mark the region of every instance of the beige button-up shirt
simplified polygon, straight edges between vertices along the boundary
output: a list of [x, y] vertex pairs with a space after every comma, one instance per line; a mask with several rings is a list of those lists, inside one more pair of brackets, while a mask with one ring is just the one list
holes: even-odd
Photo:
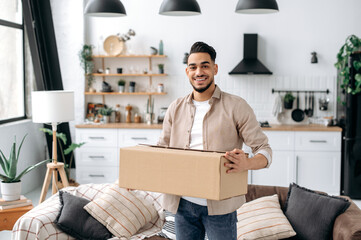
[[[243, 142], [250, 147], [254, 154], [260, 153], [266, 156], [268, 160], [268, 168], [271, 162], [272, 151], [268, 143], [268, 139], [261, 129], [253, 111], [246, 101], [240, 97], [223, 92], [216, 86], [214, 93], [209, 101], [210, 109], [204, 117], [203, 124], [203, 147], [205, 150], [220, 151], [230, 151], [235, 148], [242, 149]], [[158, 145], [181, 148], [189, 148], [191, 140], [191, 131], [194, 119], [196, 109], [192, 101], [193, 96], [192, 93], [187, 96], [176, 100], [171, 103], [167, 111], [163, 124], [163, 130]], [[208, 211], [209, 215], [218, 215], [230, 213], [239, 208], [245, 201], [245, 196], [239, 196], [219, 201], [211, 200], [207, 200]], [[165, 194], [163, 198], [163, 207], [169, 211], [176, 213], [179, 206], [180, 196]]]

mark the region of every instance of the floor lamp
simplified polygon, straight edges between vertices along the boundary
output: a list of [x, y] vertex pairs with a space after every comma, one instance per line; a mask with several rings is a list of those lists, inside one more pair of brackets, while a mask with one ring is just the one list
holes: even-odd
[[66, 122], [70, 121], [74, 119], [74, 92], [70, 91], [34, 91], [32, 94], [32, 114], [33, 122], [38, 123], [43, 123], [48, 124], [52, 126], [53, 136], [52, 155], [52, 162], [47, 164], [47, 169], [39, 201], [39, 204], [44, 201], [51, 181], [51, 177], [53, 178], [52, 185], [52, 194], [57, 193], [58, 172], [64, 187], [70, 186], [69, 185], [66, 174], [64, 168], [64, 163], [59, 163], [57, 160], [57, 141], [56, 137], [57, 125], [62, 122]]

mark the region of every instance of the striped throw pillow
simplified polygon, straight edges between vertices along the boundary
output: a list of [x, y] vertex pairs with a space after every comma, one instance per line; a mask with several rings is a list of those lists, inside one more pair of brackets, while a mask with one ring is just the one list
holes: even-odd
[[289, 222], [280, 208], [280, 206], [277, 194], [270, 196], [262, 197], [246, 203], [241, 206], [237, 211], [237, 217], [238, 221], [237, 226], [237, 240], [246, 239], [248, 240], [255, 239], [259, 240], [264, 239], [270, 240], [275, 239], [282, 239], [291, 237], [296, 235], [296, 234]]
[[116, 185], [113, 185], [105, 190], [103, 194], [98, 198], [85, 205], [84, 209], [97, 220], [105, 226], [111, 233], [117, 237], [122, 238], [122, 237], [129, 238], [137, 232], [142, 227], [153, 219], [157, 217], [158, 214], [153, 205], [152, 202], [147, 201], [135, 192], [125, 190], [127, 189], [120, 188]]

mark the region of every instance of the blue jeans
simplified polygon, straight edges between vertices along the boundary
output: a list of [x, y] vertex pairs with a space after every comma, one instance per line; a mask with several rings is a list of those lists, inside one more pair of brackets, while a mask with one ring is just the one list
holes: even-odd
[[204, 240], [206, 231], [209, 240], [236, 240], [237, 236], [237, 216], [236, 211], [228, 214], [222, 215], [208, 215], [208, 211], [207, 206], [202, 206], [193, 203], [181, 198], [179, 205], [178, 210], [175, 216], [175, 222], [176, 236], [177, 240]]

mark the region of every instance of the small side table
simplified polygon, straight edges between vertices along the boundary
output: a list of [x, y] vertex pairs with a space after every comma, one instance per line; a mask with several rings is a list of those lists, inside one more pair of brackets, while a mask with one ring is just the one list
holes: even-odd
[[28, 206], [15, 208], [3, 210], [0, 210], [0, 231], [5, 230], [12, 230], [13, 227], [15, 223], [20, 217], [33, 208], [33, 204]]

